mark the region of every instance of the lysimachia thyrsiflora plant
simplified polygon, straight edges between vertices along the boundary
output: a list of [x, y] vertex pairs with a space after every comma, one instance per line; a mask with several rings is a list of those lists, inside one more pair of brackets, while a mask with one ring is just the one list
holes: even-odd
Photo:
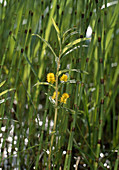
[[[64, 57], [73, 50], [75, 50], [74, 45], [76, 45], [82, 41], [87, 40], [87, 38], [81, 38], [77, 39], [72, 42], [71, 42], [64, 47], [62, 47], [62, 45], [67, 38], [66, 36], [68, 31], [65, 32], [62, 37], [59, 29], [54, 20], [53, 18], [52, 21], [55, 29], [57, 33], [57, 36], [59, 44], [59, 52], [58, 57], [55, 52], [49, 43], [39, 35], [37, 34], [31, 34], [38, 37], [49, 47], [53, 54], [55, 58], [56, 64], [56, 75], [53, 74], [55, 73], [48, 73], [47, 76], [47, 82], [39, 82], [34, 85], [46, 85], [51, 86], [54, 90], [54, 92], [51, 97], [50, 95], [49, 98], [51, 102], [55, 107], [54, 123], [53, 132], [55, 132], [56, 128], [56, 124], [57, 120], [58, 110], [62, 104], [66, 104], [69, 97], [70, 97], [69, 94], [64, 91], [64, 92], [62, 95], [60, 92], [62, 85], [62, 84], [67, 83], [76, 83], [76, 81], [74, 81], [68, 80], [68, 77], [66, 73], [68, 73], [69, 70], [68, 69], [62, 70], [60, 70], [60, 61], [62, 57]], [[51, 141], [49, 151], [49, 157], [48, 162], [49, 170], [51, 167], [51, 154], [54, 138], [54, 133], [52, 133]], [[69, 71], [80, 72], [82, 71], [78, 69], [72, 69]], [[59, 84], [59, 80], [60, 78], [60, 82]]]

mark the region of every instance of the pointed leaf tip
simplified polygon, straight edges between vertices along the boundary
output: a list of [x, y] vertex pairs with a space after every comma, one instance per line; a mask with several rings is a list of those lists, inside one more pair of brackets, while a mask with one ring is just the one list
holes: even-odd
[[59, 28], [56, 24], [53, 18], [52, 17], [52, 21], [54, 26], [57, 33], [60, 34], [60, 32]]

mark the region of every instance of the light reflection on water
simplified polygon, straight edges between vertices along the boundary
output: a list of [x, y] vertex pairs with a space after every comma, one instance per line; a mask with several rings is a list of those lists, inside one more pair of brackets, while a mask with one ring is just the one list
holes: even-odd
[[[5, 159], [6, 158], [7, 158], [12, 155], [12, 159], [11, 166], [15, 168], [12, 169], [18, 169], [17, 166], [19, 165], [18, 154], [18, 150], [19, 152], [17, 145], [18, 147], [18, 138], [22, 139], [24, 138], [22, 134], [19, 135], [19, 138], [16, 134], [15, 129], [20, 129], [20, 125], [16, 123], [14, 127], [14, 123], [13, 121], [9, 128], [9, 132], [8, 136], [5, 140], [4, 149], [1, 149], [4, 147], [2, 146], [4, 141], [3, 137], [8, 133], [5, 125], [6, 124], [2, 125], [1, 129], [0, 138], [0, 154], [2, 158], [3, 159], [4, 159], [4, 163], [0, 163], [0, 166], [4, 167], [4, 168], [9, 169], [9, 159]], [[48, 121], [48, 117], [46, 117], [45, 125], [45, 129], [46, 131], [48, 127], [48, 123], [50, 125], [49, 130], [51, 133], [54, 124], [53, 120]], [[35, 118], [36, 126], [38, 126], [42, 127], [43, 123], [42, 119], [41, 119], [38, 114], [36, 120]], [[27, 137], [24, 140], [24, 149], [25, 151], [28, 144], [28, 142], [29, 142]], [[26, 136], [30, 136], [29, 135], [29, 128], [26, 129], [28, 130], [24, 129], [26, 132]], [[42, 109], [42, 105], [39, 105], [38, 109], [40, 110]], [[21, 124], [22, 128], [23, 126], [24, 128], [25, 124], [23, 121]], [[38, 133], [37, 135], [38, 139], [40, 137], [40, 133]], [[47, 150], [46, 153], [49, 154], [49, 150]], [[6, 118], [8, 117], [4, 118], [4, 120], [9, 120]], [[26, 165], [27, 163], [27, 155], [26, 157]], [[28, 108], [27, 104], [26, 107], [27, 108]], [[54, 147], [53, 149], [55, 149]], [[1, 167], [0, 168], [1, 170]]]
[[[4, 134], [6, 130], [6, 126], [5, 125], [1, 127], [0, 140], [0, 155], [2, 155], [2, 159], [7, 158], [12, 155], [13, 155], [12, 160], [12, 166], [15, 167], [14, 169], [18, 170], [17, 166], [19, 165], [18, 156], [18, 154], [17, 156], [19, 150], [18, 149], [17, 145], [18, 137], [19, 136], [15, 135], [15, 127], [13, 123], [10, 127], [10, 131], [9, 135], [6, 139], [7, 144], [5, 144], [5, 146], [3, 150], [2, 149], [2, 145], [4, 140], [3, 139]], [[52, 133], [52, 129], [54, 124], [53, 120], [50, 120], [50, 123], [47, 116], [46, 118], [45, 124], [45, 128], [47, 131], [48, 123], [50, 126], [49, 131], [50, 135]], [[35, 121], [37, 125], [42, 127], [43, 123], [42, 119], [38, 115], [36, 119], [35, 120]], [[106, 160], [104, 164], [104, 167], [108, 169], [110, 168], [110, 161], [108, 160]], [[24, 139], [24, 150], [25, 150], [28, 144], [28, 142], [29, 142], [27, 137], [26, 136]], [[104, 153], [101, 152], [100, 155], [100, 159], [102, 159], [107, 156], [108, 156], [108, 152]], [[8, 167], [7, 163], [8, 165], [8, 159], [6, 159], [4, 162], [4, 167], [8, 168], [7, 165]], [[26, 133], [28, 137], [29, 134], [29, 128], [27, 128]], [[66, 151], [65, 150], [61, 153], [64, 155], [66, 155]], [[118, 152], [118, 150], [112, 150], [112, 152]], [[40, 137], [40, 133], [38, 134], [37, 135], [38, 139]], [[49, 154], [49, 150], [44, 151], [48, 154]], [[83, 163], [83, 167], [85, 167], [88, 165], [84, 164]], [[23, 137], [24, 136], [20, 135], [20, 138], [23, 139]], [[13, 145], [14, 147], [15, 145], [14, 150], [12, 153]], [[24, 127], [24, 122], [22, 122], [22, 126]], [[27, 165], [27, 155], [26, 157], [26, 161], [25, 161]], [[59, 136], [57, 137], [55, 138], [57, 139], [61, 137]], [[16, 125], [17, 128], [21, 126], [17, 125]], [[52, 150], [55, 150], [55, 147], [53, 147]], [[76, 167], [76, 164], [74, 164], [74, 167]], [[42, 108], [41, 106], [38, 107]], [[82, 144], [80, 143], [79, 143], [80, 145]], [[102, 147], [105, 148], [105, 146]], [[57, 133], [58, 135], [58, 130]], [[35, 170], [35, 167], [34, 168]]]

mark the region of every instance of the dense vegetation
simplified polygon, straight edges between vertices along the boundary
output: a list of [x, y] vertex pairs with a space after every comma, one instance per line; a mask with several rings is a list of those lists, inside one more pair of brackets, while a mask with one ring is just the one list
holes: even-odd
[[26, 0], [1, 0], [0, 5], [0, 98], [0, 169], [40, 169], [56, 169], [60, 170], [79, 169], [111, 169], [118, 170], [119, 154], [119, 59], [119, 52], [118, 48], [119, 32], [119, 0]]

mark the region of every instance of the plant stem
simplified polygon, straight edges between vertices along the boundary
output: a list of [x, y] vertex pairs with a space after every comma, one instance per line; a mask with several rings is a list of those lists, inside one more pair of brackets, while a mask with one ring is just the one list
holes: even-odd
[[[53, 133], [54, 131], [55, 133], [57, 119], [58, 109], [58, 74], [60, 66], [60, 57], [62, 56], [59, 55], [57, 67], [56, 80], [56, 97], [55, 110], [54, 122], [53, 131]], [[51, 155], [52, 149], [54, 138], [54, 133], [53, 134], [51, 138], [51, 142], [49, 152], [48, 164], [49, 170], [51, 169]]]

